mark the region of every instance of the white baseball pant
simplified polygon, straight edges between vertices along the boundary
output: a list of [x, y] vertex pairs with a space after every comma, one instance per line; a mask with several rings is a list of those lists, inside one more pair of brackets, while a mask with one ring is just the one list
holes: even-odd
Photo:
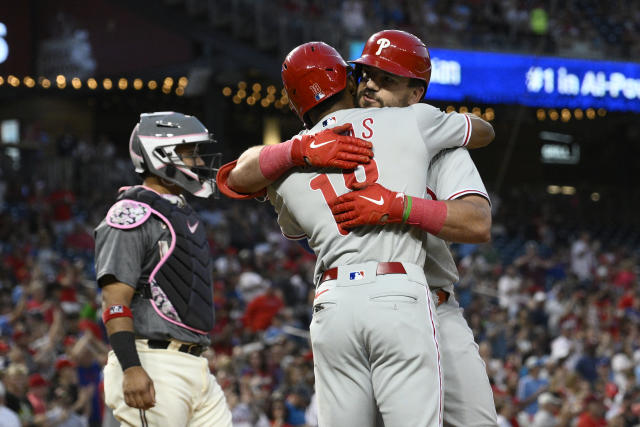
[[104, 370], [105, 403], [112, 408], [115, 418], [126, 426], [219, 427], [232, 427], [231, 415], [224, 395], [214, 376], [210, 373], [207, 361], [205, 358], [177, 351], [173, 345], [166, 349], [150, 349], [144, 340], [136, 340], [136, 345], [142, 366], [153, 381], [156, 394], [156, 406], [145, 411], [130, 407], [125, 403], [122, 389], [123, 373], [118, 360], [113, 351], [109, 351], [108, 360]]

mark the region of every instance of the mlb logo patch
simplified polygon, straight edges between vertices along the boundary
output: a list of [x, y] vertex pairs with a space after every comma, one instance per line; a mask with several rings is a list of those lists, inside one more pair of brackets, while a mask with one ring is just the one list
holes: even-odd
[[337, 123], [337, 119], [334, 117], [330, 117], [322, 122], [322, 126], [325, 127], [330, 125], [335, 124]]
[[115, 306], [111, 306], [109, 312], [111, 315], [116, 314], [122, 314], [123, 312], [123, 306], [121, 305], [113, 305]]
[[365, 279], [364, 278], [364, 271], [358, 271], [354, 272], [350, 272], [349, 275], [349, 280], [355, 280], [353, 281]]

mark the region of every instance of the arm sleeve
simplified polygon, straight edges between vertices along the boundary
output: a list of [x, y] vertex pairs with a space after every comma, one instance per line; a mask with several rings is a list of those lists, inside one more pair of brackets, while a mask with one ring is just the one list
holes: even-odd
[[423, 140], [427, 147], [431, 152], [436, 153], [445, 148], [466, 146], [470, 138], [472, 127], [471, 120], [467, 115], [454, 112], [450, 113], [445, 113], [435, 107], [425, 104], [419, 104], [411, 105], [415, 112], [418, 128]]
[[237, 163], [237, 159], [222, 166], [218, 171], [216, 178], [216, 185], [219, 191], [224, 195], [230, 198], [235, 199], [250, 199], [265, 196], [267, 190], [263, 189], [254, 193], [239, 193], [235, 191], [228, 186], [228, 178], [230, 173], [235, 167]]
[[294, 240], [298, 240], [307, 238], [306, 234], [299, 225], [296, 220], [287, 208], [282, 198], [272, 186], [269, 186], [267, 190], [268, 198], [274, 207], [278, 215], [278, 223], [282, 233], [287, 239]]
[[96, 243], [95, 248], [95, 262], [96, 278], [99, 284], [101, 278], [107, 275], [113, 275], [118, 281], [136, 288], [141, 274], [141, 268], [145, 251], [143, 227], [147, 224], [131, 229], [125, 230], [112, 227], [107, 224], [103, 221], [96, 229], [95, 238]]
[[427, 192], [437, 200], [451, 200], [471, 194], [479, 195], [485, 198], [490, 202], [489, 197], [480, 175], [471, 157], [466, 149], [462, 148], [443, 150], [433, 157], [429, 167], [427, 182], [428, 187]]

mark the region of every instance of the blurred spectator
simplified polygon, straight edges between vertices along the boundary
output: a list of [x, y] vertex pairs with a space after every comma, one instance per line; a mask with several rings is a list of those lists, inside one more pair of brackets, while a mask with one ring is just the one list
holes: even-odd
[[4, 386], [2, 382], [0, 382], [0, 427], [20, 427], [21, 425], [20, 420], [15, 412], [6, 406], [5, 405], [5, 401], [6, 391]]
[[272, 286], [267, 289], [267, 292], [254, 298], [248, 305], [243, 318], [243, 321], [246, 327], [255, 332], [259, 331], [263, 331], [270, 326], [272, 320], [284, 305], [280, 290], [279, 291]]
[[527, 370], [527, 374], [520, 379], [518, 385], [517, 397], [519, 401], [524, 407], [524, 411], [532, 418], [538, 410], [538, 396], [547, 389], [549, 383], [548, 379], [541, 377], [540, 373], [542, 364], [541, 360], [535, 356], [529, 356], [526, 361], [525, 366]]
[[26, 395], [33, 409], [35, 415], [43, 415], [46, 411], [46, 397], [47, 391], [51, 384], [43, 378], [41, 374], [35, 373], [30, 375], [28, 381], [28, 391]]
[[589, 232], [582, 232], [577, 240], [574, 241], [571, 247], [571, 271], [577, 276], [580, 281], [589, 281], [592, 279], [595, 262], [594, 255], [591, 247], [590, 236]]
[[521, 277], [517, 274], [517, 270], [512, 264], [506, 267], [505, 272], [498, 281], [498, 302], [501, 308], [508, 310], [510, 317], [514, 316], [518, 308], [520, 301], [518, 297], [522, 281]]
[[606, 427], [607, 423], [604, 417], [606, 409], [602, 401], [602, 397], [594, 395], [589, 395], [584, 402], [585, 409], [579, 415], [576, 427]]
[[8, 408], [18, 415], [23, 425], [28, 425], [34, 421], [34, 409], [30, 401], [27, 396], [28, 386], [28, 372], [26, 366], [16, 363], [12, 363], [7, 369], [3, 377], [3, 381], [6, 390], [5, 397], [5, 403]]
[[268, 417], [270, 422], [271, 427], [292, 427], [292, 424], [287, 423], [288, 411], [284, 401], [281, 399], [273, 399], [268, 410]]
[[310, 402], [310, 396], [308, 390], [302, 386], [297, 386], [287, 396], [285, 403], [288, 414], [286, 418], [287, 423], [292, 426], [305, 426], [305, 411]]
[[561, 413], [563, 403], [562, 399], [550, 392], [544, 392], [538, 396], [538, 401], [539, 409], [535, 415], [531, 427], [568, 427], [570, 419], [569, 415], [566, 411]]

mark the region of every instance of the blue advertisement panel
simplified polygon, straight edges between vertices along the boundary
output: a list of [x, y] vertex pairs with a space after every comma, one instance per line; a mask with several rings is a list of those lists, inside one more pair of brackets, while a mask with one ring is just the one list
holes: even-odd
[[[581, 108], [603, 108], [614, 111], [631, 111], [640, 112], [640, 64], [636, 63], [601, 61], [470, 51], [439, 49], [430, 49], [432, 61], [432, 76], [426, 99], [460, 102], [519, 104], [534, 107]], [[351, 46], [350, 59], [359, 57], [365, 44], [355, 43]]]

